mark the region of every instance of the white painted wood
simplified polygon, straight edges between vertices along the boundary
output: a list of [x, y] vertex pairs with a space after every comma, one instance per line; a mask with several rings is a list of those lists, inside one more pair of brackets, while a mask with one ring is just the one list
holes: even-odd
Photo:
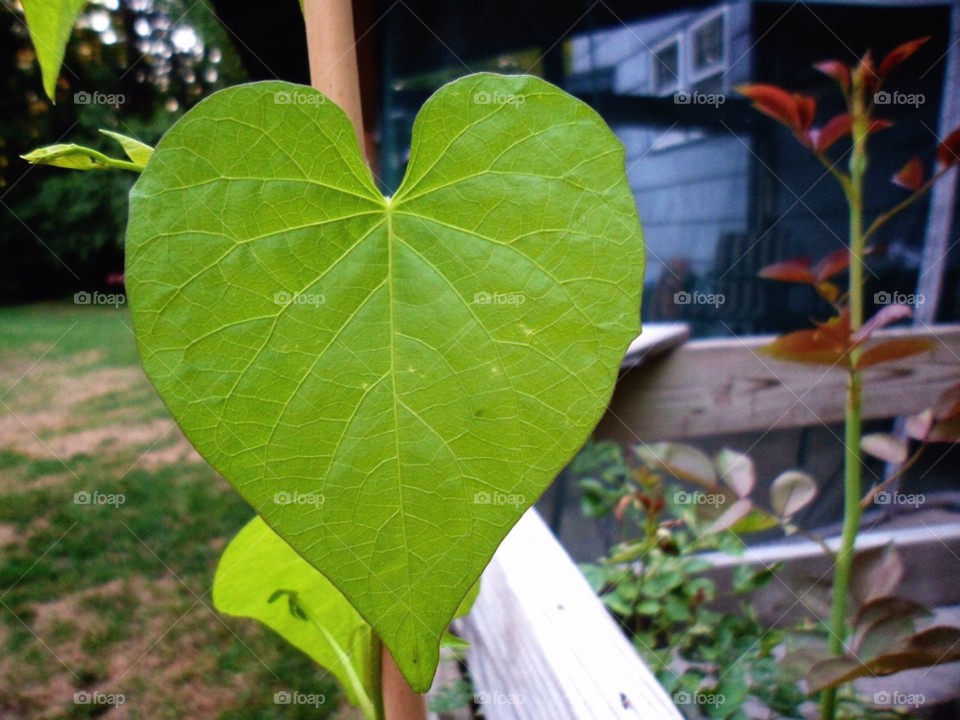
[[457, 621], [456, 630], [471, 643], [466, 659], [485, 717], [491, 720], [623, 720], [681, 720], [682, 716], [633, 648], [621, 628], [605, 608], [534, 509], [526, 513], [503, 542], [482, 577], [480, 594], [469, 615]]
[[645, 361], [663, 354], [687, 341], [690, 336], [690, 326], [685, 323], [645, 323], [642, 328], [642, 332], [629, 346], [621, 363], [621, 370], [635, 367], [640, 365]]
[[[772, 336], [691, 340], [633, 370], [622, 371], [608, 409], [594, 433], [596, 439], [613, 439], [626, 444], [672, 439], [682, 439], [727, 433], [771, 430], [843, 421], [846, 374], [840, 365], [833, 368], [774, 360], [758, 352], [759, 348], [772, 340]], [[863, 419], [875, 419], [918, 413], [932, 404], [940, 392], [960, 378], [960, 324], [887, 329], [875, 332], [874, 339], [915, 338], [930, 339], [934, 345], [931, 351], [869, 368], [863, 372]]]

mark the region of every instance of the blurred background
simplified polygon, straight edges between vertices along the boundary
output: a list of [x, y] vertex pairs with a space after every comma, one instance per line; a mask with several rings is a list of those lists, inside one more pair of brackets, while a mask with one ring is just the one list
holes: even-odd
[[[136, 175], [119, 171], [83, 173], [26, 164], [19, 156], [37, 147], [70, 141], [118, 154], [98, 128], [115, 130], [151, 145], [192, 106], [219, 88], [260, 79], [309, 83], [303, 20], [296, 0], [98, 0], [86, 6], [68, 44], [54, 105], [45, 94], [19, 2], [0, 0], [0, 434], [0, 718], [83, 717], [92, 710], [66, 701], [75, 689], [122, 678], [139, 701], [109, 710], [109, 717], [320, 717], [336, 711], [337, 689], [325, 674], [256, 624], [221, 618], [210, 610], [209, 588], [219, 551], [252, 513], [188, 445], [139, 369], [122, 283], [127, 195]], [[746, 81], [778, 84], [817, 97], [819, 125], [842, 108], [834, 83], [811, 64], [833, 57], [849, 64], [872, 47], [876, 58], [905, 40], [929, 35], [931, 39], [890, 78], [888, 89], [923, 99], [882, 109], [895, 126], [872, 137], [866, 211], [870, 217], [906, 196], [888, 179], [914, 154], [930, 168], [939, 136], [960, 123], [960, 35], [957, 2], [630, 2], [626, 0], [355, 0], [354, 9], [366, 138], [378, 183], [388, 195], [399, 185], [408, 159], [411, 128], [420, 106], [440, 85], [471, 72], [532, 73], [556, 84], [595, 108], [627, 147], [627, 172], [643, 224], [648, 259], [641, 314], [644, 322], [689, 322], [694, 337], [733, 336], [789, 331], [827, 315], [828, 307], [810, 288], [760, 280], [756, 271], [779, 258], [819, 257], [844, 246], [848, 220], [842, 192], [825, 170], [781, 125], [751, 109], [733, 87]], [[960, 314], [956, 172], [880, 230], [868, 261], [868, 293], [919, 293], [918, 322], [955, 322]], [[762, 476], [793, 462], [823, 481], [822, 498], [802, 521], [828, 527], [839, 518], [841, 458], [836, 425], [767, 433], [755, 451]], [[575, 485], [548, 491], [540, 506], [576, 559], [595, 559], [609, 538], [579, 515]], [[915, 489], [957, 491], [956, 460], [945, 450], [917, 466]], [[269, 701], [270, 693], [291, 685], [329, 697], [322, 709], [282, 708]], [[78, 491], [124, 494], [124, 504], [92, 508], [63, 501]], [[721, 427], [705, 448], [755, 446], [759, 436], [724, 436]], [[114, 305], [77, 305], [77, 292], [116, 294]], [[723, 295], [714, 306], [676, 301], [683, 292]], [[78, 101], [78, 92], [114, 95], [115, 104]]]

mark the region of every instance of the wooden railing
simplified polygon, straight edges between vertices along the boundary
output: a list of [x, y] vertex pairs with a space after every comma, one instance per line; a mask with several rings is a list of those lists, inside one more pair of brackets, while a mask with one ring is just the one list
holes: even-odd
[[[530, 509], [504, 541], [483, 575], [480, 594], [469, 616], [458, 621], [457, 631], [471, 642], [466, 661], [485, 717], [491, 720], [542, 719], [572, 720], [617, 718], [679, 720], [680, 713], [633, 649], [625, 633], [604, 607], [534, 509]], [[842, 421], [846, 374], [841, 370], [779, 362], [756, 352], [769, 338], [759, 337], [685, 342], [689, 333], [684, 325], [650, 326], [626, 354], [612, 401], [594, 436], [630, 443], [804, 426]], [[960, 325], [943, 325], [928, 329], [896, 329], [876, 334], [881, 337], [925, 336], [934, 340], [934, 350], [912, 357], [865, 371], [864, 418], [881, 418], [918, 412], [930, 405], [940, 391], [960, 378]], [[810, 562], [820, 549], [803, 547], [803, 562]], [[934, 541], [942, 544], [944, 531], [953, 542], [952, 528], [941, 529]]]

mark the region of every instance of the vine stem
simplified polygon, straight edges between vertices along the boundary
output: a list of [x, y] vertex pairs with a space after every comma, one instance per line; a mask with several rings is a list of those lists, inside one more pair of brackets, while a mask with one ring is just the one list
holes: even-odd
[[[363, 130], [361, 98], [351, 0], [303, 0], [303, 6], [312, 86], [340, 107], [346, 114], [355, 130], [361, 155], [369, 164]], [[370, 651], [372, 700], [380, 720], [426, 720], [426, 705], [424, 697], [413, 692], [404, 679], [391, 655], [375, 631], [371, 627], [371, 644]]]

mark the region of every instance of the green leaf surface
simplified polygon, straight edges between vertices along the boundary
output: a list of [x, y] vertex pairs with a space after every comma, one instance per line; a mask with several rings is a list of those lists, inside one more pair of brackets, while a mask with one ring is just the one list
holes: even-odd
[[144, 165], [133, 162], [111, 158], [93, 149], [74, 144], [57, 144], [34, 150], [20, 157], [33, 164], [40, 164], [80, 170], [104, 170], [112, 168], [123, 169], [141, 172]]
[[[359, 704], [350, 676], [351, 669], [342, 661], [339, 651], [317, 626], [292, 612], [288, 601], [274, 598], [278, 590], [296, 594], [297, 605], [315, 618], [327, 630], [337, 646], [350, 658], [356, 675], [366, 683], [369, 676], [369, 626], [336, 588], [299, 555], [257, 515], [227, 545], [218, 565], [212, 595], [215, 608], [225, 614], [256, 619], [265, 624], [338, 678], [352, 704]], [[369, 697], [372, 688], [364, 687]]]
[[100, 132], [119, 143], [130, 160], [138, 165], [145, 166], [152, 154], [153, 148], [133, 138], [111, 131], [101, 129]]
[[[445, 85], [424, 105], [414, 125], [409, 167], [396, 196], [386, 200], [374, 187], [344, 112], [310, 88], [270, 81], [218, 92], [189, 111], [161, 140], [131, 194], [126, 279], [141, 358], [147, 373], [191, 441], [297, 552], [327, 576], [383, 638], [413, 690], [426, 691], [434, 675], [442, 632], [504, 536], [588, 436], [606, 406], [624, 349], [637, 334], [644, 251], [635, 204], [624, 174], [624, 148], [592, 109], [538, 78], [480, 74]], [[284, 104], [278, 92], [313, 100]]]
[[773, 482], [770, 489], [770, 504], [780, 517], [790, 517], [807, 505], [817, 496], [817, 484], [808, 474], [798, 471], [788, 471], [779, 475]]
[[86, 4], [86, 0], [22, 0], [23, 7], [29, 31], [41, 70], [44, 88], [50, 100], [55, 100], [55, 89], [67, 43], [70, 37], [75, 20], [81, 8]]

